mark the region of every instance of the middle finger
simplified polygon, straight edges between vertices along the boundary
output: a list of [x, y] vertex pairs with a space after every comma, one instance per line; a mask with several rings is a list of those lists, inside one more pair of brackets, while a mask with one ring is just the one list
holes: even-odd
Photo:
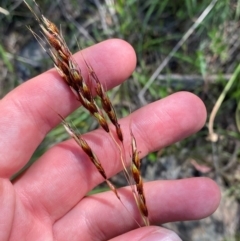
[[[70, 140], [59, 144], [51, 149], [44, 155], [15, 183], [15, 187], [18, 193], [24, 197], [28, 196], [27, 201], [32, 203], [27, 205], [33, 207], [34, 212], [41, 216], [41, 212], [45, 217], [46, 209], [53, 221], [59, 218], [66, 213], [81, 200], [84, 195], [94, 187], [103, 181], [100, 175], [79, 146], [77, 146], [73, 140]], [[166, 146], [186, 137], [200, 129], [205, 121], [205, 108], [200, 100], [195, 96], [189, 93], [182, 92], [175, 94], [164, 99], [151, 104], [133, 113], [126, 118], [120, 121], [125, 139], [126, 156], [129, 157], [129, 148], [130, 143], [129, 128], [130, 124], [138, 144], [138, 148], [142, 157], [148, 153]], [[109, 136], [102, 130], [97, 130], [84, 136], [101, 161], [108, 177], [111, 177], [122, 169], [119, 152]]]

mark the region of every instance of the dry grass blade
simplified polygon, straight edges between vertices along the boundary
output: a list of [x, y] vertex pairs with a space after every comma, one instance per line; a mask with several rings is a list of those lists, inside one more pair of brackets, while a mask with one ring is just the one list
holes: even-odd
[[9, 11], [1, 7], [0, 8], [0, 13], [4, 14], [5, 15], [9, 15]]

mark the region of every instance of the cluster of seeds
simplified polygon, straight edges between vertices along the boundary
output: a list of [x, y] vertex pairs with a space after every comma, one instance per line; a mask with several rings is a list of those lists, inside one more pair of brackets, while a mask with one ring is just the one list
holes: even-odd
[[140, 211], [145, 224], [148, 226], [149, 225], [148, 212], [147, 206], [146, 203], [145, 194], [144, 196], [143, 182], [140, 170], [141, 161], [139, 156], [139, 152], [137, 149], [137, 145], [136, 140], [132, 132], [131, 131], [132, 143], [132, 157], [131, 170], [133, 178], [135, 182], [136, 194], [136, 201], [138, 205], [138, 207]]
[[[55, 67], [60, 75], [67, 84], [69, 86], [79, 102], [81, 102], [82, 106], [91, 113], [91, 115], [95, 117], [99, 124], [106, 132], [110, 134], [121, 153], [121, 158], [125, 175], [132, 189], [133, 194], [145, 225], [149, 225], [147, 206], [143, 190], [143, 183], [140, 171], [140, 161], [139, 154], [134, 136], [131, 131], [132, 145], [132, 163], [129, 171], [126, 166], [126, 160], [123, 160], [122, 156], [122, 152], [124, 152], [123, 135], [116, 113], [110, 100], [96, 74], [90, 64], [85, 61], [85, 63], [88, 69], [89, 76], [88, 80], [92, 80], [94, 83], [94, 90], [90, 87], [89, 82], [85, 81], [77, 64], [74, 60], [70, 51], [58, 28], [42, 14], [40, 9], [36, 2], [34, 1], [40, 13], [37, 15], [26, 1], [24, 0], [25, 3], [37, 20], [42, 31], [43, 38], [38, 35], [30, 29], [30, 30], [43, 48], [50, 56], [54, 63]], [[116, 189], [108, 179], [107, 175], [96, 155], [85, 140], [83, 139], [81, 135], [76, 134], [69, 124], [64, 119], [61, 115], [59, 115], [66, 130], [87, 155], [109, 187], [115, 194], [117, 198], [121, 201], [120, 197]], [[106, 115], [115, 127], [117, 139], [114, 139], [109, 126]], [[100, 107], [97, 103], [93, 95], [94, 91], [100, 100]], [[43, 45], [43, 42], [50, 46], [46, 49]], [[122, 145], [122, 149], [118, 143], [119, 140]]]

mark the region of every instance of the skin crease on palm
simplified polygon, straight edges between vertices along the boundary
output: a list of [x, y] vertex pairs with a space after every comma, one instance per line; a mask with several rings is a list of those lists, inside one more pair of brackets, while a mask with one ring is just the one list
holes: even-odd
[[[77, 108], [79, 104], [70, 90], [54, 69], [52, 69], [30, 80], [13, 90], [0, 101], [0, 131], [1, 135], [0, 144], [0, 241], [10, 240], [43, 241], [55, 240], [59, 241], [78, 240], [88, 241], [113, 240], [168, 240], [179, 240], [173, 233], [156, 225], [179, 220], [194, 220], [206, 217], [213, 213], [219, 205], [220, 199], [220, 191], [215, 182], [207, 178], [192, 178], [180, 180], [162, 181], [155, 181], [144, 184], [151, 226], [138, 228], [132, 217], [141, 222], [140, 217], [129, 188], [123, 188], [118, 191], [129, 212], [123, 206], [111, 191], [86, 197], [86, 193], [103, 181], [101, 177], [87, 157], [72, 139], [58, 144], [50, 149], [22, 175], [11, 184], [10, 177], [25, 165], [46, 134], [61, 121], [56, 112], [65, 117]], [[193, 94], [186, 92], [180, 92], [141, 108], [120, 121], [123, 132], [126, 147], [130, 145], [129, 124], [135, 136], [141, 157], [150, 152], [155, 151], [187, 137], [201, 129], [205, 123], [206, 117], [206, 110], [201, 100]], [[120, 84], [132, 74], [136, 64], [136, 58], [133, 48], [123, 40], [112, 39], [103, 42], [82, 51], [84, 56], [91, 64], [98, 76], [109, 89]], [[101, 128], [90, 133], [85, 134], [84, 137], [98, 156], [108, 176], [113, 176], [122, 169], [119, 157], [119, 152], [109, 136]], [[82, 71], [84, 77], [88, 75], [80, 52], [74, 56]], [[129, 157], [129, 153], [126, 149], [126, 156]]]

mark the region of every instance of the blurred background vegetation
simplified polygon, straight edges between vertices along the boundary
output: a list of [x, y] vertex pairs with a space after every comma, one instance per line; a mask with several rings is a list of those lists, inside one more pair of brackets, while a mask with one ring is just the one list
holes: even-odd
[[[127, 82], [111, 91], [110, 95], [120, 118], [146, 104], [181, 90], [185, 90], [195, 93], [204, 101], [208, 112], [208, 119], [213, 125], [215, 133], [209, 132], [207, 124], [201, 131], [189, 138], [148, 156], [143, 159], [143, 173], [146, 180], [161, 179], [172, 179], [199, 176], [206, 176], [212, 178], [218, 183], [222, 190], [223, 200], [219, 209], [216, 214], [202, 222], [178, 223], [168, 226], [177, 231], [183, 240], [240, 240], [239, 234], [240, 220], [240, 162], [239, 158], [240, 137], [239, 133], [240, 127], [240, 84], [239, 79], [240, 37], [240, 0], [204, 0], [200, 1], [192, 0], [180, 0], [176, 1], [162, 0], [62, 0], [43, 0], [38, 1], [45, 16], [61, 27], [64, 36], [72, 52], [78, 51], [79, 47], [84, 48], [109, 38], [120, 38], [129, 42], [135, 49], [138, 59], [136, 70]], [[32, 15], [21, 0], [0, 0], [0, 98], [12, 89], [32, 77], [52, 67], [52, 62], [43, 52], [36, 41], [27, 29], [26, 25], [38, 32], [38, 27]], [[63, 128], [59, 126], [49, 133], [32, 158], [31, 163], [35, 160], [52, 145], [68, 138]], [[81, 134], [98, 126], [85, 110], [79, 109], [69, 117]], [[119, 185], [125, 185], [120, 176], [112, 180]], [[215, 119], [212, 111], [215, 105]]]

